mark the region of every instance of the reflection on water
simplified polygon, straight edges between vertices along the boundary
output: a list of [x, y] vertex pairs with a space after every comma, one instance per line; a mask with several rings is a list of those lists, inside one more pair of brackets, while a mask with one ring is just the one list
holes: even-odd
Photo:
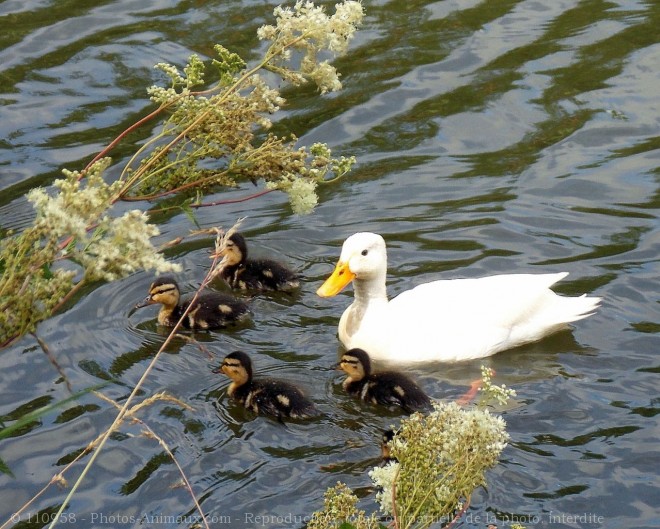
[[[376, 231], [387, 239], [390, 261], [388, 287], [391, 294], [439, 277], [468, 277], [516, 271], [571, 272], [557, 289], [568, 296], [591, 292], [605, 299], [601, 311], [572, 330], [484, 360], [519, 396], [502, 412], [513, 440], [490, 475], [489, 487], [475, 495], [462, 526], [483, 528], [487, 519], [507, 528], [515, 520], [537, 527], [658, 527], [653, 453], [657, 444], [657, 357], [658, 195], [660, 6], [657, 2], [578, 0], [545, 3], [505, 0], [444, 2], [365, 2], [368, 20], [350, 54], [337, 62], [346, 90], [319, 98], [312, 88], [285, 91], [289, 104], [274, 132], [293, 131], [303, 143], [328, 142], [338, 154], [356, 154], [360, 164], [349, 178], [320, 190], [320, 205], [310, 217], [293, 217], [283, 196], [273, 193], [254, 201], [201, 210], [196, 218], [203, 227], [232, 224], [241, 215], [254, 253], [277, 257], [304, 273], [305, 281], [296, 296], [260, 295], [251, 300], [254, 321], [238, 328], [195, 334], [198, 344], [182, 338], [174, 340], [149, 376], [142, 396], [165, 390], [193, 409], [162, 402], [143, 409], [138, 416], [174, 451], [206, 513], [240, 528], [252, 526], [259, 515], [272, 527], [286, 527], [285, 516], [302, 518], [321, 506], [323, 491], [340, 479], [358, 491], [366, 510], [375, 508], [366, 471], [378, 459], [381, 428], [397, 423], [399, 415], [351, 400], [340, 389], [341, 376], [331, 368], [341, 350], [335, 336], [337, 320], [352, 294], [324, 301], [313, 294], [334, 263], [343, 239], [355, 231]], [[216, 41], [250, 58], [259, 50], [254, 30], [270, 18], [275, 2], [192, 2], [120, 0], [100, 3], [7, 0], [0, 5], [0, 59], [3, 87], [0, 127], [0, 230], [22, 228], [32, 216], [23, 196], [30, 187], [49, 184], [64, 166], [75, 170], [149, 108], [144, 88], [159, 79], [152, 66], [163, 59], [181, 64], [192, 51], [209, 57]], [[107, 382], [104, 393], [122, 403], [165, 337], [150, 310], [130, 315], [130, 308], [143, 297], [153, 277], [142, 274], [93, 289], [64, 313], [40, 325], [39, 334], [76, 390]], [[68, 509], [80, 527], [103, 525], [102, 515], [124, 516], [129, 527], [158, 515], [192, 516], [196, 513], [176, 467], [158, 443], [142, 435], [140, 424], [126, 424], [112, 437]], [[0, 456], [15, 476], [2, 475], [2, 521], [43, 487], [113, 421], [116, 409], [88, 394], [22, 427], [0, 442]], [[252, 415], [226, 397], [227, 380], [210, 372], [223, 355], [238, 348], [254, 356], [260, 374], [274, 374], [302, 386], [323, 414], [312, 422], [284, 424]], [[31, 336], [1, 354], [0, 420], [8, 426], [38, 407], [67, 398], [66, 385]], [[427, 391], [439, 399], [456, 399], [479, 372], [479, 361], [418, 367], [411, 370]], [[192, 291], [205, 273], [212, 241], [200, 240], [177, 249], [170, 256], [182, 264], [181, 284]], [[160, 218], [163, 242], [194, 228], [184, 214]], [[44, 515], [55, 512], [65, 496], [53, 486], [33, 506]], [[65, 477], [72, 482], [79, 471], [77, 465]], [[248, 188], [221, 195], [242, 197]]]

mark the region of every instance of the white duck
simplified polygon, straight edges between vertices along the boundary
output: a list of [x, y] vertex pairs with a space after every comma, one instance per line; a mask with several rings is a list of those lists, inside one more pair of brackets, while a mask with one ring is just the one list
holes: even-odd
[[320, 297], [336, 296], [350, 281], [354, 282], [354, 301], [342, 314], [338, 328], [339, 338], [347, 349], [362, 348], [374, 359], [393, 362], [457, 361], [480, 358], [523, 344], [538, 340], [592, 314], [601, 302], [598, 297], [561, 297], [548, 288], [566, 276], [566, 272], [547, 274], [510, 274], [471, 279], [440, 280], [422, 284], [388, 301], [386, 290], [387, 259], [385, 242], [381, 236], [373, 233], [356, 233], [344, 241], [339, 261], [333, 273], [316, 292]]

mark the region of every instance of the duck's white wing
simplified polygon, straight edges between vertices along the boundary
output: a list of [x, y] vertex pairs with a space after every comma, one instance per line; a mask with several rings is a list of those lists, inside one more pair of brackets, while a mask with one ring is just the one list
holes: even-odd
[[420, 285], [396, 297], [380, 310], [371, 312], [365, 316], [359, 330], [352, 338], [350, 347], [363, 347], [373, 358], [394, 361], [457, 361], [484, 357], [515, 346], [536, 340], [590, 314], [598, 306], [598, 298], [569, 298], [556, 295], [549, 287], [567, 275], [567, 273], [537, 275], [529, 274], [500, 275], [474, 279], [442, 280]]

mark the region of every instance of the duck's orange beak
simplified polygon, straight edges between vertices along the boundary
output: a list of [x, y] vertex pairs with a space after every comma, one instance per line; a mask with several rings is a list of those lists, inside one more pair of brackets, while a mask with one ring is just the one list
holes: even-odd
[[336, 295], [352, 281], [356, 277], [354, 273], [349, 270], [348, 262], [339, 261], [336, 266], [333, 272], [323, 284], [316, 292], [320, 297], [331, 297]]

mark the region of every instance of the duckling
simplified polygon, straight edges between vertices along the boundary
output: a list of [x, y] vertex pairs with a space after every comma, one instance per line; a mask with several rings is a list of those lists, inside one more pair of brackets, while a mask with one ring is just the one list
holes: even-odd
[[390, 462], [398, 462], [397, 458], [393, 457], [391, 454], [391, 447], [390, 442], [394, 439], [395, 433], [393, 429], [388, 429], [383, 431], [381, 439], [381, 453], [382, 463], [386, 464]]
[[246, 241], [240, 233], [234, 233], [227, 239], [224, 250], [220, 253], [223, 257], [224, 268], [221, 275], [231, 288], [244, 290], [249, 289], [259, 290], [286, 291], [300, 287], [299, 274], [295, 273], [276, 261], [268, 259], [249, 259]]
[[269, 415], [281, 421], [285, 418], [304, 419], [317, 415], [317, 411], [313, 403], [295, 386], [285, 381], [268, 378], [254, 380], [251, 359], [247, 354], [241, 351], [234, 351], [226, 356], [220, 366], [212, 371], [216, 373], [223, 373], [232, 380], [228, 390], [229, 396], [235, 399], [245, 407], [255, 413]]
[[[208, 329], [224, 327], [229, 323], [242, 319], [249, 314], [249, 308], [245, 303], [231, 296], [214, 292], [206, 292], [199, 295], [182, 323], [184, 328], [195, 329]], [[166, 276], [156, 280], [151, 284], [148, 296], [134, 307], [137, 309], [152, 304], [160, 303], [162, 306], [158, 314], [158, 323], [165, 326], [175, 326], [191, 302], [190, 298], [181, 300], [179, 286], [172, 277]]]
[[399, 406], [409, 413], [432, 408], [430, 399], [418, 385], [404, 374], [393, 371], [384, 371], [376, 373], [371, 373], [371, 362], [368, 354], [363, 349], [355, 348], [344, 353], [339, 364], [339, 368], [347, 373], [348, 377], [342, 383], [343, 388], [350, 394], [359, 397], [366, 402], [385, 405], [395, 405]]

